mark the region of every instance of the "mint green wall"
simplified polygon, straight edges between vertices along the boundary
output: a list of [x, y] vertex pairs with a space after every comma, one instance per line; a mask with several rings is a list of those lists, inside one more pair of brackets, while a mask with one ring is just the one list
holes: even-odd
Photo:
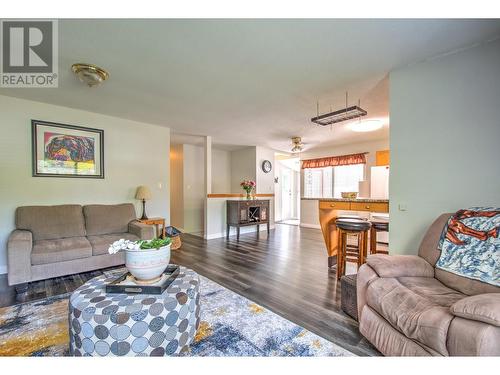
[[[153, 199], [147, 203], [148, 216], [163, 216], [169, 220], [169, 162], [170, 130], [165, 127], [136, 122], [89, 112], [37, 102], [18, 99], [4, 96], [0, 96], [0, 228], [0, 273], [6, 272], [6, 244], [9, 233], [14, 229], [14, 214], [16, 206], [25, 205], [43, 205], [73, 203], [110, 203], [135, 202], [137, 214], [141, 215], [141, 208], [134, 198], [135, 190], [138, 185], [147, 185], [152, 189]], [[53, 178], [32, 177], [31, 158], [31, 119], [35, 119], [103, 129], [105, 133], [105, 179]]]
[[[390, 249], [393, 254], [416, 254], [420, 242], [428, 225], [442, 212], [453, 212], [464, 207], [479, 205], [494, 205], [500, 208], [500, 41], [490, 43], [397, 70], [390, 74], [390, 139], [391, 161], [390, 196]], [[399, 205], [406, 206], [406, 211], [400, 211]]]
[[[230, 193], [244, 193], [240, 185], [241, 181], [245, 179], [257, 180], [256, 163], [256, 146], [250, 146], [240, 149], [231, 152], [231, 189]], [[216, 175], [216, 171], [212, 171], [212, 175]]]
[[266, 174], [262, 169], [262, 161], [268, 160], [272, 163], [273, 169], [275, 166], [275, 151], [271, 149], [257, 146], [256, 149], [256, 194], [273, 194], [275, 189], [274, 176], [274, 170]]
[[183, 228], [185, 232], [195, 234], [203, 233], [204, 227], [204, 204], [205, 200], [204, 179], [204, 151], [203, 147], [187, 144], [183, 144], [183, 179], [184, 185], [183, 190], [184, 212], [184, 224]]

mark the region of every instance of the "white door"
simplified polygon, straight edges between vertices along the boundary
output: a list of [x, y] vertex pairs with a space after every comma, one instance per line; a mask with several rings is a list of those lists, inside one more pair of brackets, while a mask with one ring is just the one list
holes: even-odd
[[293, 181], [292, 202], [293, 205], [292, 214], [293, 219], [299, 219], [300, 217], [300, 172], [298, 171], [292, 170]]
[[282, 205], [281, 203], [282, 210], [282, 214], [281, 216], [282, 220], [288, 220], [292, 218], [292, 195], [293, 187], [292, 174], [292, 170], [288, 168], [284, 167], [281, 170], [281, 185], [282, 189], [281, 193], [281, 197]]

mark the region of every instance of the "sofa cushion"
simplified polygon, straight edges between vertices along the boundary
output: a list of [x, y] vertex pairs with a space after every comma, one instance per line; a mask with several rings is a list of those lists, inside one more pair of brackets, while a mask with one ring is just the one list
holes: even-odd
[[450, 287], [458, 291], [467, 295], [474, 295], [488, 293], [500, 293], [500, 287], [493, 285], [477, 280], [471, 279], [457, 275], [447, 271], [436, 268], [435, 271], [435, 278], [437, 279], [445, 285]]
[[467, 319], [479, 321], [500, 327], [500, 293], [487, 293], [468, 297], [461, 300], [452, 305], [450, 310], [453, 315]]
[[413, 255], [397, 255], [375, 254], [367, 257], [367, 264], [381, 277], [386, 278], [408, 276], [421, 277], [434, 278], [434, 268], [421, 257]]
[[86, 236], [84, 219], [81, 205], [57, 205], [55, 206], [30, 206], [18, 207], [16, 211], [16, 229], [32, 231], [34, 241], [41, 240]]
[[108, 205], [87, 205], [83, 207], [87, 235], [97, 235], [119, 233], [123, 233], [128, 232], [128, 225], [131, 221], [136, 219], [135, 207], [130, 203], [126, 204]]
[[88, 236], [88, 239], [92, 247], [92, 255], [97, 255], [108, 254], [108, 249], [110, 245], [114, 242], [123, 238], [127, 240], [136, 241], [140, 239], [138, 236], [128, 233], [123, 233], [119, 234], [108, 234], [104, 235]]
[[89, 257], [92, 256], [92, 248], [90, 243], [86, 237], [73, 237], [71, 238], [66, 238], [50, 240], [43, 240], [35, 241], [33, 247], [31, 254], [31, 261], [32, 265], [36, 265], [56, 263], [60, 262]]
[[454, 316], [449, 311], [449, 306], [466, 296], [443, 285], [437, 279], [424, 277], [402, 277], [400, 278], [380, 278], [372, 281], [369, 285], [367, 291], [367, 304], [383, 317], [395, 328], [409, 338], [414, 340], [423, 346], [434, 350], [442, 355], [448, 355], [446, 344], [448, 328]]

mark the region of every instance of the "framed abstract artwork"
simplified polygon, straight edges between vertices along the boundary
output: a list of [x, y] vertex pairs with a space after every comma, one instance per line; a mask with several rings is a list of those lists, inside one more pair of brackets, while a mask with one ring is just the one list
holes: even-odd
[[104, 130], [55, 123], [36, 120], [32, 120], [32, 165], [34, 177], [66, 177], [89, 178], [104, 178]]

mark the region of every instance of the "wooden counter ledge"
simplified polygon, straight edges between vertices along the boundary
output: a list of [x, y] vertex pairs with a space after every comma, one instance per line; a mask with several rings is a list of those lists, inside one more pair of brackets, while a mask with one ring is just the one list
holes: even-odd
[[348, 202], [369, 203], [384, 203], [388, 204], [390, 200], [382, 199], [361, 198], [352, 199], [336, 198], [319, 198], [321, 199], [317, 199], [321, 202]]

